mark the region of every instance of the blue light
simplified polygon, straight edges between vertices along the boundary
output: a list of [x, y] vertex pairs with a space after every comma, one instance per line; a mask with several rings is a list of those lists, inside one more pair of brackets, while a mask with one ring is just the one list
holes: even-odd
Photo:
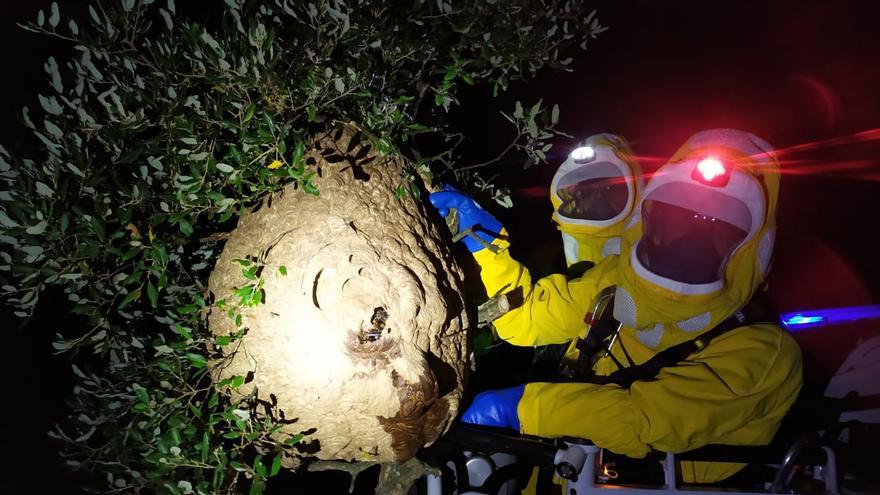
[[871, 305], [869, 306], [860, 306], [837, 308], [801, 311], [783, 314], [780, 317], [783, 325], [792, 331], [807, 328], [846, 323], [867, 319], [880, 318], [880, 305]]
[[824, 317], [820, 316], [805, 316], [801, 314], [796, 314], [787, 319], [782, 320], [783, 325], [789, 327], [794, 325], [795, 326], [817, 323], [824, 321]]

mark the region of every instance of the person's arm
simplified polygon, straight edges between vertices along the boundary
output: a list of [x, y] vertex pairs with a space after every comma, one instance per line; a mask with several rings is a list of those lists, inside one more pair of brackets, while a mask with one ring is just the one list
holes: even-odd
[[772, 325], [762, 324], [738, 329], [716, 339], [704, 350], [683, 363], [663, 369], [655, 380], [635, 382], [628, 391], [616, 385], [533, 383], [527, 385], [517, 407], [522, 433], [548, 437], [572, 436], [588, 439], [604, 448], [633, 457], [643, 457], [651, 448], [671, 452], [682, 452], [713, 443], [763, 445], [771, 440], [783, 417], [795, 400], [802, 383], [800, 350], [792, 337]]
[[472, 253], [480, 269], [480, 276], [487, 294], [490, 298], [500, 294], [509, 293], [520, 287], [527, 294], [532, 281], [529, 271], [523, 264], [511, 257], [508, 249], [511, 244], [506, 240], [507, 236], [507, 230], [502, 228], [500, 237], [492, 242], [497, 252], [487, 249], [480, 250]]
[[564, 343], [582, 334], [585, 329], [584, 317], [597, 293], [612, 282], [610, 278], [617, 264], [617, 257], [609, 258], [585, 273], [582, 277], [570, 280], [564, 275], [556, 274], [545, 277], [533, 283], [527, 268], [509, 256], [505, 242], [496, 244], [501, 248], [497, 254], [485, 249], [473, 254], [481, 270], [481, 277], [488, 294], [492, 296], [499, 292], [505, 293], [521, 287], [523, 294], [523, 303], [494, 321], [493, 325], [500, 338], [514, 345], [529, 346]]
[[[492, 322], [499, 338], [515, 345], [529, 346], [564, 343], [581, 334], [585, 329], [584, 317], [598, 291], [613, 283], [608, 276], [615, 271], [617, 257], [610, 257], [577, 279], [569, 280], [563, 275], [551, 275], [533, 283], [527, 268], [510, 256], [505, 232], [500, 222], [468, 196], [446, 185], [443, 191], [432, 193], [428, 198], [441, 216], [446, 217], [452, 209], [457, 210], [459, 230], [471, 229], [485, 242], [479, 242], [471, 236], [466, 236], [461, 240], [473, 255], [481, 270], [480, 275], [489, 297], [509, 293], [515, 290], [521, 290], [522, 303]], [[495, 249], [487, 248], [484, 243], [491, 243]]]

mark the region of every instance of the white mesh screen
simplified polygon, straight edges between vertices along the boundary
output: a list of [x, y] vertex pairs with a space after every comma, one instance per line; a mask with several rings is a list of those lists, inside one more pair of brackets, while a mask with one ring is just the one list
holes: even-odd
[[711, 320], [711, 312], [706, 312], [686, 320], [681, 321], [676, 325], [682, 330], [688, 332], [696, 332], [705, 328]]

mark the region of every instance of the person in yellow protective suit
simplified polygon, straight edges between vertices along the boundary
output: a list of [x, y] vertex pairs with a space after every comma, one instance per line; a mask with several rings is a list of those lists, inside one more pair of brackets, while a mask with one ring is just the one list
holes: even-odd
[[561, 233], [566, 262], [569, 267], [583, 263], [591, 266], [606, 256], [619, 253], [621, 235], [644, 187], [641, 169], [628, 144], [621, 136], [604, 133], [591, 136], [584, 141], [583, 145], [575, 149], [559, 167], [551, 182], [550, 197], [554, 209], [553, 219]]
[[[625, 139], [616, 134], [603, 133], [589, 136], [567, 158], [559, 167], [551, 182], [550, 197], [554, 209], [552, 217], [562, 235], [563, 247], [569, 275], [580, 274], [605, 257], [619, 253], [621, 236], [644, 187], [641, 169]], [[522, 280], [523, 266], [508, 256], [507, 232], [501, 223], [469, 197], [451, 186], [445, 186], [443, 190], [430, 195], [430, 201], [445, 219], [453, 208], [457, 213], [457, 231], [471, 229], [473, 233], [462, 238], [462, 242], [475, 257], [482, 268], [482, 279], [491, 281], [490, 297], [498, 295], [503, 290], [515, 287]], [[584, 314], [590, 301], [572, 301], [574, 313]], [[487, 243], [493, 243], [493, 248], [485, 249]]]
[[[775, 232], [775, 213], [779, 181], [778, 164], [768, 143], [746, 132], [716, 128], [696, 134], [650, 180], [623, 237], [619, 256], [608, 256], [577, 280], [555, 274], [533, 283], [527, 271], [504, 252], [475, 251], [487, 291], [523, 288], [523, 304], [493, 322], [499, 337], [519, 346], [564, 343], [583, 334], [585, 328], [582, 302], [614, 290], [613, 317], [622, 324], [608, 354], [592, 364], [596, 376], [612, 376], [620, 366], [637, 367], [666, 350], [708, 334], [748, 304], [769, 270]], [[611, 383], [534, 383], [479, 394], [462, 416], [463, 422], [510, 427], [523, 433], [548, 437], [574, 436], [589, 439], [605, 449], [638, 458], [653, 449], [678, 453], [709, 444], [759, 445], [769, 443], [801, 388], [801, 353], [795, 341], [774, 322], [736, 324], [677, 363], [662, 368], [652, 379], [636, 380], [626, 387]], [[732, 464], [688, 463], [681, 467], [684, 481], [708, 482], [726, 478], [740, 467]]]

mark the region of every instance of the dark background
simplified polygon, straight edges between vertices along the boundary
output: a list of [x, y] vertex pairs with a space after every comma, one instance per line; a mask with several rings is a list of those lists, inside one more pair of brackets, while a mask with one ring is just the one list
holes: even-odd
[[[484, 161], [505, 147], [509, 132], [496, 111], [512, 109], [515, 99], [529, 104], [538, 98], [561, 107], [561, 128], [575, 138], [559, 141], [550, 164], [524, 170], [514, 158], [485, 169], [513, 188], [515, 205], [512, 211], [494, 210], [509, 228], [520, 257], [540, 273], [562, 266], [558, 235], [550, 222], [547, 191], [554, 169], [577, 140], [598, 132], [614, 132], [629, 137], [646, 170], [657, 168], [690, 134], [708, 127], [733, 127], [751, 131], [781, 149], [785, 173], [780, 197], [778, 250], [769, 289], [780, 311], [876, 303], [880, 285], [880, 265], [876, 256], [880, 208], [880, 41], [876, 25], [880, 9], [871, 1], [801, 1], [673, 2], [608, 0], [595, 3], [600, 21], [611, 28], [592, 42], [587, 52], [575, 55], [573, 73], [545, 74], [528, 84], [517, 84], [493, 106], [486, 88], [469, 89], [462, 97], [462, 106], [450, 116], [468, 136], [462, 151], [464, 164]], [[58, 466], [57, 448], [44, 434], [63, 413], [63, 401], [72, 388], [67, 364], [51, 355], [50, 337], [67, 322], [49, 303], [43, 304], [36, 320], [22, 330], [7, 312], [0, 314], [7, 350], [2, 377], [6, 382], [3, 447], [8, 459], [0, 483], [2, 493], [74, 492]], [[49, 1], [6, 2], [0, 12], [0, 142], [11, 146], [23, 133], [16, 119], [21, 105], [37, 106], [36, 93], [49, 91], [41, 65], [50, 53], [60, 61], [70, 47], [16, 28], [13, 23], [32, 19]], [[806, 354], [827, 373], [832, 373], [858, 338], [877, 334], [876, 323], [798, 332]], [[344, 490], [344, 483], [322, 478], [324, 494]], [[60, 2], [62, 12], [83, 11], [83, 2]]]

